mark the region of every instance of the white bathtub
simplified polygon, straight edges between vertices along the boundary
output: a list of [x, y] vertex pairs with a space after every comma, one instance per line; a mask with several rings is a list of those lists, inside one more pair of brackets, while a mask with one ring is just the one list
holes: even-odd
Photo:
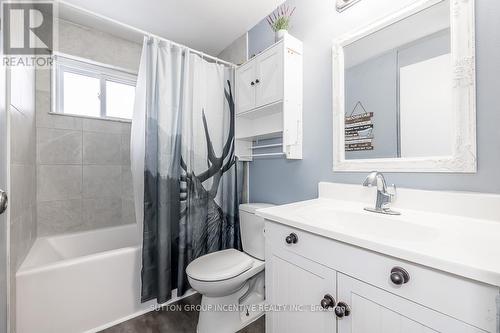
[[70, 333], [93, 332], [112, 324], [151, 310], [154, 302], [140, 304], [141, 242], [137, 227], [132, 225], [37, 239], [29, 254], [16, 275], [17, 287], [17, 333]]

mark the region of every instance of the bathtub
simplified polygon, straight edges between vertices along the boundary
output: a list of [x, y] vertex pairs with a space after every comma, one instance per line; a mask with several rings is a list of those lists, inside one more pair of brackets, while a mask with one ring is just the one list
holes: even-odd
[[17, 291], [17, 333], [67, 333], [94, 332], [146, 312], [153, 309], [155, 302], [140, 303], [141, 242], [136, 225], [124, 226], [52, 237], [38, 238], [16, 275]]

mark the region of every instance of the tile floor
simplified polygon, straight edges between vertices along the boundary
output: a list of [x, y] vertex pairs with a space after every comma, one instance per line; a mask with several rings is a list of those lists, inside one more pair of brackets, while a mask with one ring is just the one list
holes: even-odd
[[[195, 333], [199, 313], [195, 311], [164, 311], [160, 310], [151, 312], [122, 323], [102, 331], [99, 333]], [[265, 323], [264, 316], [258, 320], [237, 333], [265, 333]], [[183, 309], [185, 305], [196, 305], [200, 304], [201, 296], [197, 294], [174, 303], [180, 305]]]

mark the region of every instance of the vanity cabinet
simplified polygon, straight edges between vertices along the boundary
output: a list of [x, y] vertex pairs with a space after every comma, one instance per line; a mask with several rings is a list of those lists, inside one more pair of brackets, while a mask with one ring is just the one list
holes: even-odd
[[[266, 314], [266, 332], [281, 333], [289, 332], [386, 333], [465, 333], [496, 332], [496, 302], [499, 292], [497, 287], [463, 278], [361, 248], [288, 226], [266, 220], [266, 299], [271, 310]], [[298, 312], [276, 311], [277, 309], [302, 306]], [[335, 306], [325, 300], [329, 294], [335, 301]], [[407, 280], [401, 273], [408, 273]], [[392, 272], [399, 276], [391, 276]]]
[[[271, 299], [276, 307], [272, 309], [273, 319], [268, 322], [267, 329], [273, 332], [300, 333], [308, 332], [321, 333], [331, 333], [336, 321], [331, 312], [323, 311], [318, 311], [319, 302], [326, 295], [330, 295], [334, 298], [336, 287], [336, 272], [329, 268], [290, 252], [277, 250], [267, 259], [271, 261], [266, 264], [266, 287], [267, 299]], [[311, 305], [316, 309], [311, 309]]]
[[[302, 42], [287, 33], [284, 38], [236, 69], [235, 79], [236, 111], [235, 122], [236, 126], [235, 135], [235, 154], [242, 161], [252, 161], [254, 157], [275, 156], [283, 156], [288, 159], [302, 159], [302, 119], [303, 83]], [[259, 141], [273, 139], [273, 142], [259, 143]]]
[[338, 299], [346, 303], [352, 309], [350, 313], [337, 321], [337, 333], [429, 333], [433, 332], [448, 333], [479, 333], [484, 331], [416, 303], [340, 273], [337, 274], [338, 286], [337, 293]]

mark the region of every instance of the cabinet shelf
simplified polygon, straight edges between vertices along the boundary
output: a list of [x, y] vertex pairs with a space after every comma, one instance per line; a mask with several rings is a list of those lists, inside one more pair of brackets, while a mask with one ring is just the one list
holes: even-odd
[[254, 158], [271, 157], [278, 157], [283, 156], [286, 154], [282, 152], [280, 153], [270, 153], [256, 154], [244, 155], [240, 156], [240, 160], [242, 158]]
[[275, 102], [265, 105], [256, 108], [251, 110], [235, 114], [237, 118], [238, 117], [250, 119], [257, 119], [262, 117], [266, 115], [269, 115], [282, 112], [282, 109], [281, 104], [284, 102], [280, 100], [280, 101]]
[[[244, 141], [248, 141], [251, 143], [254, 141], [259, 140], [263, 140], [277, 138], [282, 137], [283, 133], [282, 131], [275, 131], [277, 132], [272, 132], [263, 134], [259, 134], [244, 136], [236, 136], [235, 139], [238, 140]], [[251, 145], [244, 148], [248, 148], [247, 149], [251, 147]]]
[[281, 147], [284, 145], [281, 143], [277, 144], [273, 144], [261, 145], [253, 146], [248, 149], [252, 150], [259, 149], [272, 148], [277, 147]]

